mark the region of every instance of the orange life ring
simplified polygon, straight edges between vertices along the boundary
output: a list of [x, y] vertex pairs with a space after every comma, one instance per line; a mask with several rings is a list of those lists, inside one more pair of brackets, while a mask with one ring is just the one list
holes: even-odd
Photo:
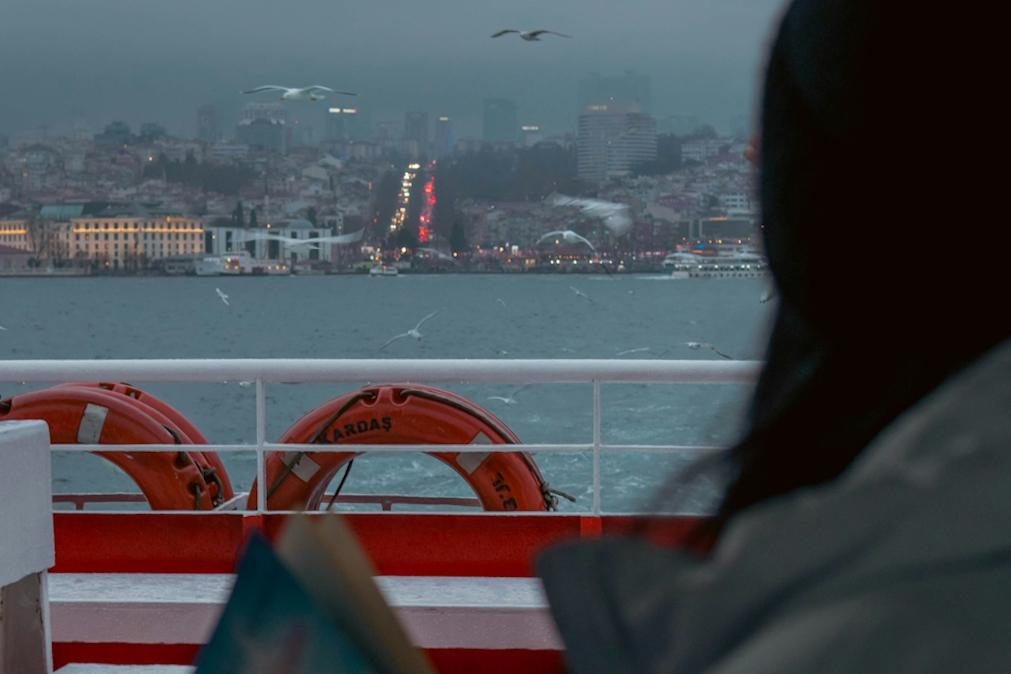
[[[502, 421], [489, 412], [456, 394], [432, 387], [402, 384], [370, 387], [331, 400], [305, 415], [283, 434], [280, 443], [309, 444], [517, 444], [519, 440]], [[538, 511], [555, 509], [556, 500], [531, 456], [525, 452], [483, 453], [431, 452], [433, 456], [452, 468], [469, 484], [485, 510]], [[266, 458], [267, 506], [275, 510], [318, 509], [326, 487], [342, 465], [355, 456], [355, 452], [273, 452]], [[255, 482], [249, 496], [248, 508], [256, 508], [257, 486]]]
[[[124, 395], [93, 387], [60, 386], [13, 397], [0, 402], [0, 419], [40, 419], [49, 424], [51, 443], [58, 444], [96, 443], [109, 444], [181, 444], [186, 436], [171, 428], [151, 409]], [[203, 472], [186, 450], [175, 452], [95, 452], [121, 469], [136, 483], [154, 510], [210, 509], [215, 505], [212, 485], [205, 478]]]
[[[206, 437], [180, 412], [170, 405], [153, 395], [127, 383], [97, 382], [73, 382], [57, 385], [61, 387], [79, 387], [98, 388], [123, 395], [144, 405], [147, 412], [180, 436], [180, 444], [205, 445], [210, 444]], [[234, 493], [227, 470], [217, 453], [212, 451], [191, 451], [187, 452], [201, 470], [205, 478], [211, 485], [212, 500], [216, 503], [232, 498]]]

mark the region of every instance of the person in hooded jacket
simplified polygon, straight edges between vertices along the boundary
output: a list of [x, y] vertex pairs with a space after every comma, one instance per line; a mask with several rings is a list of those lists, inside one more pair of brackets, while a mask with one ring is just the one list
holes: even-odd
[[1008, 160], [1007, 106], [998, 90], [1002, 81], [998, 8], [851, 0], [797, 0], [786, 7], [769, 57], [764, 86], [758, 158], [764, 241], [777, 289], [777, 307], [763, 368], [741, 439], [712, 470], [731, 476], [718, 511], [700, 534], [713, 543], [706, 555], [667, 549], [633, 538], [563, 544], [542, 554], [538, 566], [572, 674], [615, 672], [733, 674], [1011, 671], [1011, 304], [1006, 297], [1011, 260], [1003, 203], [1007, 173], [992, 166]]

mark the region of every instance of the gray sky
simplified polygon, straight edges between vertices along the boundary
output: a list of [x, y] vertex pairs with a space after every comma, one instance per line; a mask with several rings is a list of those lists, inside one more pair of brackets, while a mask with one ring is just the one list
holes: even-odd
[[[361, 92], [354, 104], [370, 110], [374, 120], [401, 119], [406, 109], [453, 116], [458, 136], [479, 133], [481, 101], [490, 95], [511, 98], [519, 105], [521, 122], [539, 122], [553, 133], [575, 128], [577, 81], [591, 71], [610, 76], [631, 68], [652, 78], [654, 115], [693, 114], [723, 129], [732, 117], [752, 113], [765, 50], [783, 0], [512, 0], [508, 2], [475, 0], [0, 0], [0, 132], [26, 132], [46, 123], [59, 130], [73, 120], [95, 127], [117, 118], [132, 122], [157, 121], [186, 136], [194, 132], [196, 107], [207, 102], [219, 105], [227, 127], [238, 108], [250, 99], [237, 92], [261, 84], [304, 85], [316, 83]], [[575, 37], [527, 44], [514, 37], [491, 40], [489, 34], [502, 27], [547, 27]], [[297, 114], [322, 119], [323, 112], [303, 104]]]

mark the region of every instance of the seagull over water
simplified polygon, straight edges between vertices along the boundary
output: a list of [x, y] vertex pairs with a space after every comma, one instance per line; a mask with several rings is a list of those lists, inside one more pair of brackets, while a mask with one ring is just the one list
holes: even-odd
[[509, 34], [518, 34], [520, 38], [526, 41], [540, 41], [541, 35], [553, 35], [564, 38], [571, 38], [572, 36], [549, 30], [544, 29], [540, 29], [525, 31], [514, 29], [503, 29], [491, 35], [492, 38], [497, 38]]
[[214, 288], [217, 294], [221, 300], [225, 305], [230, 306], [228, 299], [230, 297], [219, 288]]
[[503, 403], [507, 405], [516, 405], [518, 402], [516, 395], [531, 385], [527, 384], [516, 389], [509, 396], [489, 396], [488, 400], [495, 400]]
[[563, 240], [567, 243], [582, 243], [589, 247], [592, 251], [595, 251], [594, 246], [585, 238], [571, 230], [557, 230], [546, 233], [538, 239], [535, 245], [539, 245], [543, 242], [553, 239], [555, 244], [560, 244]]
[[275, 91], [284, 92], [280, 95], [281, 100], [299, 101], [303, 100], [314, 101], [321, 100], [325, 98], [324, 92], [333, 93], [350, 96], [356, 96], [356, 93], [347, 91], [337, 91], [321, 85], [313, 85], [302, 88], [294, 88], [275, 85], [265, 85], [241, 92], [244, 94], [251, 94], [269, 91]]
[[733, 359], [733, 357], [721, 351], [711, 343], [707, 342], [698, 342], [690, 341], [683, 344], [692, 349], [697, 350], [703, 348], [707, 348], [709, 349], [718, 355], [726, 359]]
[[623, 350], [616, 353], [616, 357], [619, 357], [635, 353], [640, 353], [652, 351], [650, 347], [640, 347], [631, 349]]
[[438, 312], [436, 311], [431, 313], [426, 316], [413, 328], [404, 333], [399, 334], [393, 337], [380, 346], [378, 350], [382, 350], [394, 342], [407, 337], [411, 337], [420, 341], [423, 335], [419, 331], [421, 326], [427, 321], [436, 316]]
[[630, 231], [633, 222], [628, 205], [595, 199], [573, 197], [560, 194], [553, 194], [546, 199], [550, 205], [560, 207], [577, 207], [587, 216], [601, 219], [605, 225], [618, 237]]
[[585, 299], [590, 303], [594, 303], [593, 299], [589, 297], [589, 296], [579, 289], [573, 286], [570, 286], [570, 290], [572, 290], [574, 294]]

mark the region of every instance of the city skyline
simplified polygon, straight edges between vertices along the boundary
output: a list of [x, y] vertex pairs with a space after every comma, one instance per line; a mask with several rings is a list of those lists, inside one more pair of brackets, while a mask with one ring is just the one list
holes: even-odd
[[[203, 104], [214, 104], [225, 129], [247, 100], [238, 91], [265, 83], [298, 84], [318, 83], [360, 92], [354, 102], [378, 118], [399, 118], [413, 110], [453, 117], [456, 136], [479, 136], [484, 98], [505, 98], [515, 101], [524, 120], [534, 120], [549, 133], [573, 130], [579, 101], [578, 82], [595, 73], [606, 79], [630, 70], [652, 79], [652, 115], [694, 115], [724, 129], [733, 117], [751, 109], [765, 46], [779, 2], [725, 0], [700, 6], [690, 2], [672, 2], [669, 7], [656, 7], [643, 0], [636, 0], [617, 15], [566, 0], [545, 8], [525, 0], [505, 10], [464, 6], [460, 0], [445, 0], [436, 8], [397, 1], [379, 11], [361, 7], [352, 13], [315, 0], [304, 0], [294, 9], [267, 2], [228, 0], [187, 8], [97, 0], [84, 6], [64, 0], [9, 1], [0, 12], [7, 34], [0, 44], [0, 60], [16, 66], [0, 69], [0, 85], [21, 95], [8, 99], [0, 113], [0, 133], [16, 137], [48, 126], [55, 135], [75, 125], [93, 130], [116, 118], [132, 123], [157, 122], [179, 137], [197, 136], [194, 111]], [[501, 23], [529, 23], [530, 17], [572, 33], [576, 39], [536, 45], [490, 41], [487, 35]], [[293, 118], [348, 101], [333, 96], [315, 105], [289, 106]], [[374, 43], [378, 33], [385, 37], [381, 48]], [[321, 114], [308, 123], [321, 128]], [[36, 38], [45, 33], [44, 47]]]

